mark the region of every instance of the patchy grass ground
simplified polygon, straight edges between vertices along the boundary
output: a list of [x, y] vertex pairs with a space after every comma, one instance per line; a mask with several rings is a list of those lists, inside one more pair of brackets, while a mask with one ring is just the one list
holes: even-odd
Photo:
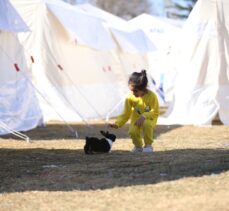
[[112, 210], [177, 210], [192, 211], [196, 210], [219, 211], [229, 210], [229, 126], [217, 125], [210, 127], [176, 126], [157, 126], [155, 131], [154, 154], [134, 154], [129, 152], [133, 145], [127, 135], [127, 126], [118, 130], [114, 130], [118, 137], [110, 154], [86, 156], [83, 151], [85, 135], [99, 136], [99, 130], [104, 129], [104, 124], [100, 122], [92, 122], [91, 128], [84, 125], [76, 124], [70, 125], [79, 132], [79, 139], [74, 138], [65, 125], [53, 122], [42, 128], [38, 128], [26, 133], [32, 139], [32, 143], [27, 143], [12, 136], [5, 136], [0, 138], [0, 210], [5, 211], [12, 210], [47, 211], [62, 210], [66, 211], [79, 210], [102, 210], [107, 211]]

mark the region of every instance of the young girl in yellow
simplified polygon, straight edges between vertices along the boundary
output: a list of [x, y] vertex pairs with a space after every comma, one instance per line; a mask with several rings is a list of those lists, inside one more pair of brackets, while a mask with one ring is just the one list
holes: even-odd
[[[158, 100], [156, 94], [147, 88], [148, 81], [146, 73], [147, 71], [143, 70], [139, 73], [137, 72], [133, 72], [130, 77], [128, 82], [129, 88], [131, 92], [126, 98], [125, 102], [124, 109], [121, 115], [119, 115], [114, 123], [109, 124], [109, 126], [116, 129], [122, 126], [130, 119], [130, 124], [128, 133], [130, 136], [135, 147], [133, 148], [132, 152], [153, 152], [152, 142], [153, 144], [153, 130], [156, 125], [159, 114], [159, 105]], [[141, 132], [143, 132], [144, 146], [141, 135]]]

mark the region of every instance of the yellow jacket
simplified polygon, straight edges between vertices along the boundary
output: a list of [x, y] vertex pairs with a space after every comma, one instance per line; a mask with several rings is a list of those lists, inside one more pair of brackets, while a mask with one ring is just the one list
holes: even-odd
[[158, 100], [156, 94], [151, 91], [152, 90], [147, 90], [146, 94], [144, 96], [140, 97], [135, 97], [132, 93], [127, 96], [125, 102], [124, 109], [121, 115], [118, 116], [115, 122], [115, 124], [119, 127], [123, 126], [129, 119], [130, 118], [131, 119], [131, 123], [135, 123], [136, 121], [141, 115], [145, 117], [145, 119], [152, 120], [153, 120], [155, 126], [159, 115], [159, 105]]

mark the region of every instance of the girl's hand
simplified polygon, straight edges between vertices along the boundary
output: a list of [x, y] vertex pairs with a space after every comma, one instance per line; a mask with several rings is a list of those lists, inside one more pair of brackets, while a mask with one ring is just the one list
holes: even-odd
[[136, 120], [135, 125], [139, 127], [143, 124], [143, 123], [145, 119], [145, 117], [143, 116], [141, 116]]
[[117, 129], [119, 127], [115, 124], [113, 123], [109, 123], [111, 124], [108, 124], [108, 128], [109, 127]]

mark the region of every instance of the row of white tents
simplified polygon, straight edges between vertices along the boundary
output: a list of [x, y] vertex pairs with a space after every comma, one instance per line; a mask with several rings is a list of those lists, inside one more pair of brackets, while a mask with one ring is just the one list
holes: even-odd
[[[1, 14], [3, 25], [1, 29], [1, 64], [8, 63], [1, 70], [1, 89], [1, 106], [0, 111], [1, 123], [17, 131], [23, 131], [33, 128], [41, 123], [54, 119], [66, 122], [73, 121], [86, 121], [87, 119], [106, 118], [108, 114], [117, 115], [117, 110], [111, 111], [124, 97], [127, 91], [127, 78], [129, 73], [143, 69], [147, 69], [147, 62], [146, 53], [155, 49], [153, 44], [141, 29], [131, 29], [127, 22], [110, 14], [106, 16], [97, 9], [87, 5], [81, 8], [70, 5], [59, 0], [32, 0], [12, 1], [4, 0]], [[13, 27], [17, 27], [21, 21], [21, 30], [9, 30]], [[9, 133], [2, 126], [0, 134]], [[3, 40], [3, 32], [5, 35], [7, 40]], [[15, 39], [14, 44], [10, 39]]]
[[[13, 131], [25, 131], [33, 128], [49, 120], [60, 120], [66, 123], [72, 121], [83, 121], [87, 123], [87, 119], [104, 119], [111, 116], [116, 116], [120, 111], [122, 102], [128, 90], [127, 83], [128, 76], [131, 72], [146, 69], [150, 71], [149, 77], [157, 75], [154, 63], [149, 63], [152, 59], [151, 55], [170, 39], [156, 37], [156, 32], [153, 28], [139, 24], [141, 19], [146, 20], [146, 14], [128, 22], [111, 14], [87, 4], [77, 6], [73, 6], [58, 0], [1, 0], [0, 6], [0, 134], [6, 134]], [[180, 43], [183, 48], [175, 48], [180, 61], [172, 60], [180, 65], [170, 74], [163, 70], [164, 83], [176, 77], [167, 87], [172, 88], [173, 97], [170, 103], [168, 113], [158, 122], [164, 124], [205, 124], [210, 122], [218, 111], [223, 124], [229, 124], [228, 97], [228, 55], [227, 34], [228, 30], [225, 9], [228, 5], [225, 0], [206, 2], [207, 0], [199, 0], [184, 28], [179, 34], [185, 38], [186, 43]], [[178, 37], [176, 33], [173, 37], [171, 28], [170, 38]]]

